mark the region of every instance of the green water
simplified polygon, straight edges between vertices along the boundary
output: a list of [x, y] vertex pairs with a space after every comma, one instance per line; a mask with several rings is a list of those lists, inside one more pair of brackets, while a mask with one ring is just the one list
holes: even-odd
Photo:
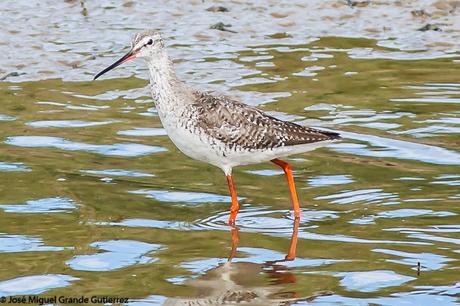
[[[219, 169], [190, 159], [179, 152], [165, 135], [151, 99], [144, 87], [147, 80], [130, 77], [91, 82], [67, 82], [57, 79], [0, 84], [0, 295], [80, 296], [105, 295], [131, 298], [129, 305], [162, 304], [209, 300], [212, 304], [250, 301], [255, 305], [290, 303], [321, 305], [339, 304], [430, 305], [455, 305], [458, 301], [459, 281], [460, 123], [460, 85], [456, 58], [407, 60], [355, 57], [349, 52], [354, 48], [372, 48], [386, 53], [394, 50], [378, 48], [372, 40], [326, 37], [307, 45], [257, 45], [235, 53], [230, 61], [251, 72], [232, 80], [217, 77], [200, 84], [201, 88], [220, 86], [280, 118], [343, 132], [343, 141], [307, 154], [296, 155], [286, 160], [293, 165], [302, 211], [298, 232], [294, 231], [289, 195], [285, 179], [279, 169], [268, 163], [234, 169], [234, 179], [242, 207], [234, 230], [226, 225], [230, 200], [224, 175]], [[296, 260], [283, 261], [293, 243], [291, 237], [298, 238]], [[225, 69], [226, 64], [207, 56], [210, 71]], [[239, 240], [232, 262], [226, 263], [232, 251], [232, 237]], [[198, 83], [191, 72], [185, 78]], [[103, 64], [95, 60], [92, 65], [102, 69]]]

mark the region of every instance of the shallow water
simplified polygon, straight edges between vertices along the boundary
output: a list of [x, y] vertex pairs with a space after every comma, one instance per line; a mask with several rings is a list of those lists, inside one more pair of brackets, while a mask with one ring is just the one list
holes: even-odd
[[[98, 82], [89, 81], [90, 75], [120, 55], [132, 32], [126, 25], [134, 17], [130, 15], [115, 27], [121, 33], [116, 43], [95, 30], [84, 39], [64, 28], [59, 35], [75, 42], [50, 51], [64, 57], [86, 48], [82, 56], [102, 49], [113, 52], [105, 58], [95, 58], [88, 67], [64, 68], [49, 61], [50, 79], [40, 66], [28, 66], [23, 75], [0, 82], [0, 295], [109, 295], [131, 298], [129, 305], [166, 304], [205, 300], [210, 302], [252, 301], [254, 305], [297, 304], [455, 305], [460, 293], [459, 272], [460, 216], [460, 83], [458, 75], [460, 56], [449, 48], [419, 51], [385, 48], [380, 40], [327, 36], [301, 38], [302, 30], [288, 37], [281, 33], [272, 37], [257, 35], [250, 41], [247, 30], [234, 19], [239, 35], [206, 30], [211, 21], [188, 28], [179, 24], [175, 33], [166, 31], [176, 39], [170, 45], [171, 54], [179, 60], [178, 73], [197, 87], [223, 90], [282, 119], [343, 132], [344, 141], [287, 159], [293, 165], [303, 216], [298, 225], [292, 217], [288, 190], [282, 172], [270, 163], [234, 169], [234, 178], [242, 206], [235, 229], [226, 225], [230, 201], [223, 173], [218, 169], [190, 159], [179, 152], [165, 134], [146, 88], [145, 69], [129, 64]], [[87, 7], [87, 15], [74, 16], [76, 23], [99, 24], [109, 17]], [[205, 44], [182, 34], [193, 31], [209, 33]], [[58, 4], [69, 12], [82, 9], [78, 1]], [[124, 8], [142, 12], [143, 6], [131, 3]], [[199, 1], [192, 6], [204, 11], [210, 4]], [[7, 68], [22, 61], [9, 56]], [[39, 31], [45, 16], [34, 16]], [[35, 38], [49, 47], [48, 36]], [[227, 35], [219, 44], [212, 40], [218, 35]], [[130, 70], [138, 77], [119, 77]], [[21, 11], [20, 1], [9, 10]], [[172, 11], [159, 11], [163, 19]]]

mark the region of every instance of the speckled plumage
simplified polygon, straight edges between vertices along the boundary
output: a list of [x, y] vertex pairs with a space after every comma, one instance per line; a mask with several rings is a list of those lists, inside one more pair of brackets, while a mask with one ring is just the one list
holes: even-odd
[[250, 150], [271, 149], [287, 146], [292, 146], [328, 140], [338, 139], [338, 134], [333, 132], [328, 132], [306, 127], [290, 122], [280, 120], [264, 113], [260, 110], [225, 96], [217, 96], [209, 93], [195, 92], [194, 97], [196, 102], [193, 105], [198, 113], [198, 125], [202, 128], [204, 132], [228, 145], [232, 149]]
[[[336, 133], [305, 127], [294, 123], [280, 120], [266, 114], [257, 108], [247, 105], [227, 96], [198, 91], [190, 87], [176, 77], [172, 64], [167, 55], [166, 49], [161, 46], [155, 49], [155, 53], [144, 56], [149, 66], [151, 89], [159, 116], [170, 138], [183, 153], [191, 157], [220, 167], [227, 174], [231, 173], [231, 169], [236, 166], [266, 161], [283, 156], [309, 151], [341, 137]], [[157, 42], [163, 44], [160, 34], [148, 31], [136, 35], [132, 43], [134, 47], [138, 44], [142, 45], [143, 38], [155, 35]]]

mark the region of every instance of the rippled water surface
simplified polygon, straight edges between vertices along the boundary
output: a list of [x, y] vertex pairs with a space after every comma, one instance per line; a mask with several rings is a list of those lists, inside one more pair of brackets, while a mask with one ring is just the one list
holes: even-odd
[[[109, 1], [97, 8], [83, 1], [65, 1], [58, 4], [67, 15], [56, 19], [53, 30], [47, 31], [46, 15], [41, 9], [30, 20], [36, 27], [2, 31], [2, 39], [20, 49], [21, 37], [33, 37], [31, 43], [42, 47], [25, 46], [26, 52], [8, 55], [3, 69], [16, 69], [27, 74], [5, 78], [0, 85], [0, 295], [111, 295], [131, 298], [129, 305], [180, 305], [187, 303], [231, 304], [237, 302], [251, 302], [255, 305], [368, 305], [456, 305], [459, 301], [460, 215], [460, 57], [452, 45], [420, 50], [397, 45], [389, 48], [390, 41], [330, 35], [305, 36], [303, 30], [283, 31], [281, 22], [256, 34], [228, 14], [205, 11], [213, 4], [198, 1], [188, 5], [205, 18], [190, 27], [183, 26], [187, 15], [178, 7], [157, 9], [158, 25], [143, 10], [147, 5], [126, 1], [121, 8]], [[166, 136], [147, 90], [146, 72], [141, 61], [126, 65], [100, 81], [90, 82], [92, 74], [120, 56], [132, 33], [147, 20], [167, 33], [168, 47], [176, 62], [181, 77], [199, 88], [224, 91], [285, 120], [340, 131], [345, 139], [328, 147], [287, 159], [293, 166], [303, 214], [299, 224], [293, 221], [288, 190], [282, 172], [270, 163], [234, 168], [234, 179], [242, 207], [234, 229], [226, 225], [230, 200], [225, 179], [220, 169], [192, 160], [180, 153]], [[235, 33], [210, 30], [208, 26], [222, 19], [234, 24]], [[19, 1], [7, 9], [26, 16], [27, 2]], [[178, 21], [168, 28], [166, 16], [175, 15]], [[71, 24], [81, 25], [81, 33], [72, 32]], [[228, 5], [230, 13], [241, 10], [236, 4]], [[342, 8], [351, 14], [360, 8]], [[126, 17], [111, 20], [113, 14]]]

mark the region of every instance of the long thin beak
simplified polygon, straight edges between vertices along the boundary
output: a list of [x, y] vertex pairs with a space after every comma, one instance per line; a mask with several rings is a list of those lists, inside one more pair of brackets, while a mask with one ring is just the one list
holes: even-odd
[[136, 57], [138, 52], [139, 51], [136, 51], [130, 50], [128, 53], [111, 65], [100, 72], [95, 76], [93, 80], [95, 80], [100, 77], [100, 76], [113, 69], [125, 62], [130, 60]]

